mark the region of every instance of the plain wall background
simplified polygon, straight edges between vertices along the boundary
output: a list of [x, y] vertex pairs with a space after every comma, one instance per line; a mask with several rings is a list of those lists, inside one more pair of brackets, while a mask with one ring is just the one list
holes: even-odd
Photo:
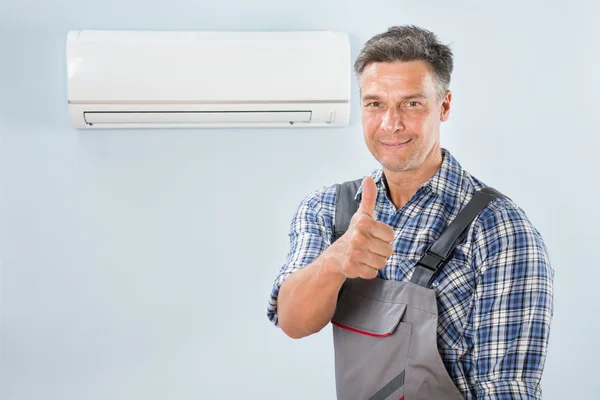
[[0, 193], [1, 339], [0, 400], [210, 399], [333, 399], [335, 395], [331, 327], [298, 342], [288, 338], [266, 319], [266, 306], [273, 281], [286, 256], [289, 222], [300, 200], [315, 187], [361, 177], [377, 165], [363, 144], [356, 85], [353, 81], [352, 119], [347, 129], [265, 130], [128, 130], [78, 132], [70, 127], [67, 119], [64, 44], [69, 29], [222, 30], [330, 30], [347, 32], [351, 36], [353, 61], [366, 39], [394, 24], [416, 24], [436, 32], [455, 52], [451, 119], [442, 126], [442, 142], [469, 172], [512, 197], [526, 212], [547, 241], [555, 271], [555, 316], [543, 384], [544, 399], [600, 399], [600, 381], [597, 377], [599, 315], [596, 297], [600, 273], [598, 260], [598, 167], [600, 85], [599, 6], [593, 1], [464, 1], [442, 2], [305, 0], [301, 2], [224, 0], [215, 1], [67, 0], [3, 0], [0, 4]]

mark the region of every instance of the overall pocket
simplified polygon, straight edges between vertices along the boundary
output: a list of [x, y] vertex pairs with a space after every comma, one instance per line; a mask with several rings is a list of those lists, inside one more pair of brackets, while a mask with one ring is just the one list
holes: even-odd
[[371, 399], [375, 400], [392, 399], [398, 400], [403, 394], [405, 367], [411, 338], [412, 324], [401, 321], [407, 309], [407, 304], [383, 301], [363, 296], [347, 290], [342, 290], [332, 322], [333, 326], [337, 390], [339, 399]]

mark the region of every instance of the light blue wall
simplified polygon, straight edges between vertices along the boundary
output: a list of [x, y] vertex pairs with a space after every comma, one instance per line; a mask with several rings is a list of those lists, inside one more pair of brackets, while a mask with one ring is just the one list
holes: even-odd
[[69, 29], [221, 30], [338, 30], [351, 35], [353, 60], [366, 39], [391, 25], [411, 23], [436, 31], [455, 51], [454, 98], [451, 118], [442, 128], [442, 144], [450, 149], [468, 171], [517, 200], [545, 237], [556, 272], [556, 311], [543, 387], [546, 399], [597, 399], [600, 387], [597, 376], [599, 316], [597, 295], [600, 270], [598, 259], [599, 194], [598, 161], [600, 103], [598, 6], [594, 2], [568, 1], [441, 2], [307, 0], [303, 2], [223, 0], [212, 1], [72, 0], [1, 0], [0, 5], [0, 183], [1, 341], [0, 400], [251, 399], [334, 399], [333, 357], [330, 330], [300, 341], [290, 340], [269, 323], [264, 313], [271, 285], [287, 251], [287, 228], [297, 204], [310, 191], [322, 185], [362, 176], [377, 164], [363, 145], [354, 84], [351, 126], [337, 130], [161, 130], [77, 132], [69, 127], [66, 105], [64, 40]]

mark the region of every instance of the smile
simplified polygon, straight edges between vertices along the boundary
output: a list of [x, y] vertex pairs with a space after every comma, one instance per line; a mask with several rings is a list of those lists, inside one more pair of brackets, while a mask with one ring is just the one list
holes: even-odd
[[386, 148], [395, 149], [401, 148], [405, 146], [413, 140], [411, 139], [405, 142], [381, 142]]

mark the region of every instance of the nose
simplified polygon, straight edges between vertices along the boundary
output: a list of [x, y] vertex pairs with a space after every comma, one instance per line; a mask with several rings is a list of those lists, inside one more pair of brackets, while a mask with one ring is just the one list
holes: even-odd
[[387, 133], [394, 133], [398, 131], [403, 131], [405, 127], [402, 121], [401, 114], [397, 108], [393, 107], [389, 107], [385, 112], [382, 119], [381, 124], [381, 130]]

